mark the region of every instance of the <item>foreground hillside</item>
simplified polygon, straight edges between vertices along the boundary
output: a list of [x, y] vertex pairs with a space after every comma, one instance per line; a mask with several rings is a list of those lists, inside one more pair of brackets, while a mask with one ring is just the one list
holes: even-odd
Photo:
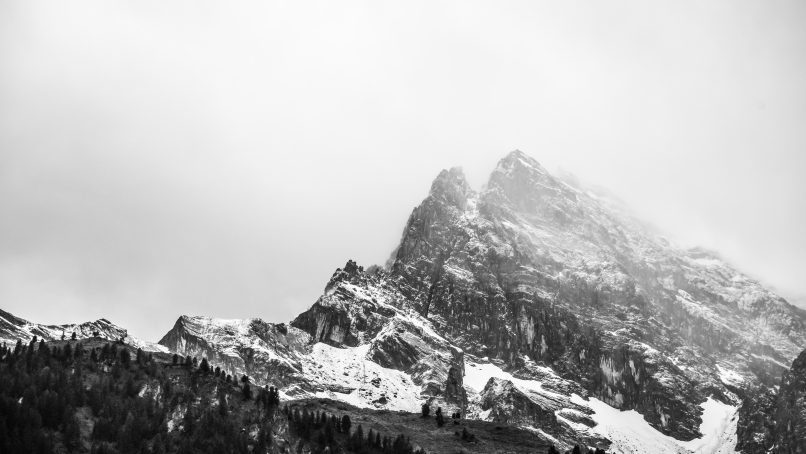
[[[249, 447], [268, 443], [272, 433], [272, 416], [279, 404], [275, 399], [270, 402], [267, 390], [257, 389], [251, 392], [231, 377], [210, 368], [206, 361], [195, 366], [192, 359], [174, 361], [171, 355], [146, 353], [129, 345], [96, 337], [80, 341], [74, 340], [48, 342], [32, 340], [27, 346], [19, 342], [11, 348], [0, 347], [0, 453], [57, 452], [127, 453], [202, 452], [249, 452]], [[253, 432], [259, 434], [257, 438], [248, 436]]]
[[521, 429], [477, 421], [441, 417], [401, 412], [369, 411], [337, 402], [322, 400], [282, 402], [274, 388], [262, 388], [252, 384], [248, 377], [234, 378], [204, 359], [147, 353], [120, 342], [110, 342], [97, 337], [83, 340], [19, 343], [12, 347], [0, 346], [0, 453], [288, 453], [321, 453], [411, 454], [416, 452], [519, 453], [546, 453], [550, 447], [534, 435]]

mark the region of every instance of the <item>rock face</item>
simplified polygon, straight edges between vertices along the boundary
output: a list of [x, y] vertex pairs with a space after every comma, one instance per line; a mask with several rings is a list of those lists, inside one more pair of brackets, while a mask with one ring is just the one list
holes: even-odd
[[0, 309], [0, 343], [4, 342], [12, 346], [19, 340], [24, 343], [29, 343], [34, 336], [47, 341], [64, 339], [70, 339], [74, 332], [77, 339], [86, 339], [96, 335], [101, 338], [115, 341], [123, 339], [129, 344], [137, 348], [141, 348], [145, 351], [160, 352], [168, 351], [163, 345], [145, 341], [129, 336], [127, 330], [118, 326], [106, 319], [100, 319], [93, 322], [86, 322], [79, 324], [47, 325], [28, 321], [1, 310]]
[[482, 401], [481, 410], [489, 412], [488, 417], [494, 422], [522, 425], [534, 425], [542, 428], [546, 428], [550, 431], [557, 429], [558, 421], [553, 409], [544, 407], [531, 398], [523, 391], [517, 388], [512, 382], [493, 377], [488, 382], [481, 394]]
[[784, 374], [781, 383], [775, 410], [775, 438], [777, 442], [777, 451], [781, 453], [806, 453], [806, 350], [804, 350], [793, 363], [791, 369]]
[[213, 364], [237, 376], [246, 375], [260, 383], [270, 383], [280, 386], [290, 386], [296, 383], [302, 370], [300, 359], [305, 346], [309, 343], [310, 337], [305, 333], [282, 324], [267, 323], [259, 319], [237, 320], [214, 319], [207, 317], [197, 317], [181, 316], [174, 326], [160, 341], [161, 345], [184, 356], [206, 357]]
[[737, 450], [746, 453], [806, 453], [806, 349], [793, 362], [791, 368], [784, 373], [777, 389], [758, 386], [748, 391], [739, 414]]

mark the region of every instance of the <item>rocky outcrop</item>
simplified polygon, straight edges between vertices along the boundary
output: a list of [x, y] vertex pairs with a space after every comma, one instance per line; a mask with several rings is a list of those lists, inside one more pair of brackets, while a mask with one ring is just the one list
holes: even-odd
[[397, 299], [402, 298], [392, 286], [387, 285], [382, 275], [365, 273], [354, 261], [349, 260], [343, 269], [337, 269], [326, 286], [324, 294], [309, 309], [298, 316], [290, 325], [308, 333], [315, 342], [323, 342], [336, 346], [356, 346], [375, 336], [394, 313], [393, 309], [384, 304], [379, 304], [378, 296], [387, 299]]
[[775, 420], [777, 399], [775, 390], [764, 386], [755, 386], [743, 391], [744, 393], [739, 413], [739, 420], [737, 426], [737, 441], [736, 450], [746, 454], [760, 454], [770, 452], [775, 443]]
[[235, 320], [216, 319], [207, 317], [181, 316], [170, 331], [160, 340], [160, 344], [181, 355], [208, 359], [210, 363], [236, 376], [248, 375], [255, 383], [286, 387], [299, 383], [303, 369], [300, 360], [310, 339], [306, 333], [284, 324], [272, 324], [259, 319]]
[[463, 386], [464, 366], [464, 359], [460, 353], [448, 370], [447, 377], [444, 386], [444, 395], [446, 403], [453, 407], [457, 407], [462, 414], [466, 414], [468, 400], [467, 393]]
[[597, 423], [588, 416], [586, 408], [578, 406], [564, 407], [568, 403], [551, 399], [551, 395], [537, 395], [521, 389], [507, 379], [491, 378], [480, 395], [481, 401], [480, 407], [486, 414], [486, 419], [492, 422], [537, 428], [545, 433], [549, 433], [563, 447], [571, 447], [576, 445], [606, 448], [610, 445], [609, 441], [586, 430], [576, 430], [573, 426], [591, 428]]
[[497, 378], [491, 378], [488, 382], [481, 394], [481, 410], [489, 412], [489, 419], [494, 422], [540, 427], [550, 432], [556, 431], [558, 424], [553, 408], [544, 408], [524, 392], [515, 387], [511, 381], [504, 380]]
[[791, 368], [783, 373], [776, 388], [769, 388], [763, 385], [757, 385], [745, 390], [740, 390], [743, 394], [743, 401], [740, 409], [737, 431], [738, 437], [737, 450], [747, 454], [776, 453], [784, 454], [797, 453], [806, 453], [806, 349], [793, 362]]

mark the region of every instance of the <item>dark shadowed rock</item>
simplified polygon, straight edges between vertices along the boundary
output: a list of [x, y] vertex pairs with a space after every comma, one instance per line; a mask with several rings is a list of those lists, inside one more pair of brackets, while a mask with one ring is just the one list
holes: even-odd
[[806, 453], [806, 350], [803, 351], [793, 363], [790, 370], [784, 373], [777, 398], [777, 403], [775, 411], [775, 435], [778, 452], [783, 453]]

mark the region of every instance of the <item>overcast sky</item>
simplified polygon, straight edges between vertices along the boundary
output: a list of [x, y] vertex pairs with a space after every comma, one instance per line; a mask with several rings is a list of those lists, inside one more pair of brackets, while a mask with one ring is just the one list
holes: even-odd
[[806, 2], [796, 1], [472, 2], [301, 2], [41, 2], [0, 0], [0, 307], [30, 320], [51, 323], [108, 318], [141, 337], [157, 341], [181, 313], [286, 321], [312, 304], [333, 271], [351, 258], [365, 265], [384, 262], [398, 241], [410, 210], [422, 200], [439, 169], [461, 165], [474, 186], [481, 186], [499, 158], [518, 147], [551, 169], [563, 167], [589, 183], [608, 187], [642, 216], [685, 244], [714, 248], [743, 270], [789, 295], [806, 295]]

